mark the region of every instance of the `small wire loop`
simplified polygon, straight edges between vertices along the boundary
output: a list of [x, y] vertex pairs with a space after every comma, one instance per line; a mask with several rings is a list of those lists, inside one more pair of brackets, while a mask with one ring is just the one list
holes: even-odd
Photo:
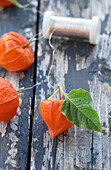
[[[50, 67], [48, 75], [46, 80], [41, 81], [41, 82], [34, 85], [33, 86], [22, 89], [21, 92], [24, 91], [32, 89], [35, 87], [40, 85], [46, 82], [48, 83], [48, 86], [52, 87], [54, 90], [54, 86], [52, 86], [52, 84], [50, 82], [50, 75], [52, 70], [53, 64], [54, 66], [55, 54], [56, 50], [54, 46], [53, 46], [51, 41], [52, 39], [53, 33], [54, 33], [56, 29], [55, 29], [50, 33], [49, 40], [49, 45], [52, 49], [52, 60], [51, 67]], [[40, 39], [44, 38], [43, 35], [42, 30], [40, 33], [39, 31], [39, 33], [34, 35], [34, 36], [29, 39], [30, 42], [32, 40], [36, 37], [42, 35], [42, 36], [36, 39], [36, 40], [40, 40]], [[41, 11], [38, 11], [39, 13], [43, 15]], [[50, 29], [46, 30], [46, 35], [47, 33], [49, 30]]]

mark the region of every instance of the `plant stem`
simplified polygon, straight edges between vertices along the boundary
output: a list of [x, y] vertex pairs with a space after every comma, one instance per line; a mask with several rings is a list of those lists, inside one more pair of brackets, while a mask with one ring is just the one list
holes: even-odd
[[58, 87], [65, 97], [68, 95], [63, 91], [62, 86], [62, 84], [60, 83], [58, 83]]
[[23, 9], [24, 8], [28, 7], [29, 5], [30, 4], [22, 5], [18, 2], [15, 0], [7, 0], [16, 6]]
[[50, 100], [53, 96], [54, 98], [54, 96], [58, 91], [59, 93], [59, 87], [54, 93], [54, 94], [49, 97], [48, 100]]
[[37, 40], [36, 38], [32, 40], [27, 43], [22, 47], [25, 48], [28, 46], [28, 45]]
[[18, 88], [17, 92], [24, 90], [24, 87], [23, 87], [19, 89]]
[[62, 99], [61, 94], [60, 87], [59, 89], [59, 100], [61, 100]]

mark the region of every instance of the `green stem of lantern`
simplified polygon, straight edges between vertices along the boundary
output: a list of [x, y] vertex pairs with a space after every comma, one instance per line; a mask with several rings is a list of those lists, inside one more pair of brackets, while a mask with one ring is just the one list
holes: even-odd
[[61, 100], [62, 99], [61, 94], [60, 87], [59, 89], [59, 100]]
[[24, 87], [21, 88], [16, 91], [19, 92], [25, 89], [24, 88]]
[[54, 94], [49, 97], [48, 100], [50, 100], [53, 96], [54, 98], [55, 93], [56, 95], [58, 91], [59, 93], [59, 87], [54, 93]]
[[58, 88], [66, 98], [67, 94], [63, 91], [62, 86], [62, 84], [60, 83], [58, 83]]
[[29, 5], [30, 4], [22, 5], [17, 1], [15, 0], [7, 0], [16, 6], [23, 9], [24, 8], [28, 7]]
[[27, 43], [22, 47], [25, 48], [28, 46], [28, 45], [37, 40], [36, 38], [32, 40]]

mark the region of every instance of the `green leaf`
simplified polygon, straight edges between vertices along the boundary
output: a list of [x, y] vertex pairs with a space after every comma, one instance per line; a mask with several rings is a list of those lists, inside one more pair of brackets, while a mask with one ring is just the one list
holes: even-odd
[[102, 128], [100, 123], [98, 114], [92, 107], [92, 100], [90, 94], [86, 91], [82, 89], [73, 90], [68, 94], [67, 94], [60, 88], [62, 92], [65, 96], [65, 99], [61, 106], [61, 110], [63, 114], [67, 117], [67, 119], [78, 127], [83, 127], [87, 128], [91, 130], [102, 132]]

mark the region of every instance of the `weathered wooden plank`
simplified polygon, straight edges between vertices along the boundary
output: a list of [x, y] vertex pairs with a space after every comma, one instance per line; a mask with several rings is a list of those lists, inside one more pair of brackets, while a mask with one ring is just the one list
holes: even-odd
[[[88, 81], [89, 87], [89, 91], [93, 99], [93, 107], [98, 111], [103, 129], [103, 133], [101, 133], [93, 132], [92, 155], [92, 161], [93, 167], [91, 167], [95, 170], [95, 169], [99, 170], [104, 169], [111, 169], [111, 160], [110, 156], [111, 148], [110, 129], [110, 113], [111, 109], [110, 105], [111, 99], [111, 83], [110, 76], [111, 78], [110, 69], [110, 59], [109, 61], [110, 55], [110, 42], [111, 44], [109, 37], [101, 35], [100, 41], [98, 45], [93, 49], [93, 53], [87, 58], [85, 63], [81, 61], [81, 63], [80, 68], [78, 64], [78, 69], [84, 67], [82, 68], [87, 68], [92, 78]], [[90, 66], [87, 66], [87, 60], [91, 61], [90, 62]]]
[[[93, 169], [101, 170], [102, 169], [111, 169], [111, 154], [110, 156], [111, 151], [111, 147], [110, 128], [110, 118], [111, 104], [110, 106], [111, 100], [111, 57], [110, 53], [111, 45], [110, 36], [109, 36], [111, 32], [111, 23], [110, 14], [111, 2], [107, 1], [104, 1], [106, 2], [99, 0], [101, 1], [95, 1], [89, 2], [88, 9], [87, 7], [84, 11], [86, 14], [88, 10], [92, 12], [93, 15], [98, 15], [101, 17], [102, 21], [101, 37], [98, 46], [95, 47], [92, 54], [92, 57], [96, 59], [92, 62], [92, 67], [93, 68], [89, 67], [91, 74], [95, 69], [95, 73], [93, 73], [93, 76], [91, 81], [89, 81], [89, 90], [92, 95], [94, 102], [93, 101], [94, 107], [98, 112], [100, 116], [103, 129], [103, 133], [101, 134], [102, 133], [93, 132], [93, 147], [92, 151], [93, 155], [92, 154], [93, 160]], [[98, 10], [94, 10], [97, 8], [98, 6]], [[84, 66], [85, 68], [85, 63]]]
[[93, 134], [93, 168], [96, 169], [111, 169], [111, 162], [110, 153], [111, 147], [110, 134], [110, 130], [109, 119], [110, 115], [109, 114], [111, 110], [110, 101], [111, 103], [111, 71], [110, 73], [111, 68], [110, 63], [111, 59], [110, 54], [110, 46], [111, 42], [109, 37], [102, 36], [100, 40], [99, 48], [99, 52], [98, 49], [95, 53], [96, 57], [97, 55], [100, 60], [99, 61], [97, 70], [92, 82], [89, 83], [90, 89], [90, 90], [93, 95], [92, 95], [95, 102], [94, 106], [100, 115], [103, 128], [103, 133], [101, 134], [99, 134], [95, 132]]
[[[26, 169], [28, 153], [29, 137], [30, 125], [31, 103], [33, 96], [33, 90], [28, 90], [30, 91], [25, 91], [21, 93], [20, 93], [19, 97], [20, 99], [20, 103], [19, 108], [17, 114], [11, 121], [7, 122], [0, 122], [0, 169]], [[5, 33], [10, 31], [14, 31], [19, 33], [30, 39], [36, 32], [37, 1], [36, 0], [28, 1], [30, 0], [18, 1], [22, 4], [29, 3], [30, 5], [27, 10], [23, 10], [13, 6], [9, 8], [4, 8], [0, 7], [0, 36]], [[31, 67], [24, 71], [14, 72], [10, 72], [5, 70], [4, 68], [0, 67], [0, 76], [3, 77], [12, 83], [12, 84], [15, 89], [19, 89], [21, 87], [28, 87], [32, 85], [33, 83], [34, 65], [31, 66]], [[33, 51], [35, 47], [35, 42], [32, 45]]]
[[[64, 1], [60, 0], [56, 1], [47, 1], [41, 0], [41, 9], [44, 13], [45, 10], [52, 10], [61, 14], [65, 16], [73, 16], [77, 17], [90, 18], [94, 15], [99, 15], [102, 20], [102, 25], [101, 34], [100, 40], [97, 46], [93, 46], [87, 43], [55, 40], [53, 42], [55, 48], [57, 48], [57, 52], [55, 58], [54, 69], [52, 73], [52, 78], [50, 83], [54, 86], [54, 90], [46, 83], [42, 84], [36, 88], [36, 97], [35, 110], [33, 130], [32, 147], [31, 169], [57, 169], [61, 170], [74, 169], [89, 169], [100, 170], [102, 169], [107, 170], [111, 169], [111, 140], [110, 136], [111, 124], [111, 105], [110, 107], [111, 99], [111, 61], [110, 50], [111, 45], [110, 36], [103, 34], [110, 34], [111, 30], [111, 19], [110, 14], [111, 2], [102, 0], [96, 1], [97, 0], [85, 1]], [[89, 91], [93, 99], [93, 106], [99, 113], [103, 129], [103, 133], [92, 132], [84, 128], [80, 129], [74, 126], [68, 130], [61, 134], [53, 140], [50, 139], [50, 134], [48, 129], [41, 117], [39, 113], [39, 105], [40, 101], [48, 97], [56, 88], [58, 82], [62, 82], [67, 92], [74, 88], [83, 88]], [[37, 82], [41, 83], [42, 80], [46, 80], [51, 64], [51, 51], [47, 41], [43, 39], [39, 41], [38, 56], [39, 55], [37, 69], [38, 67]], [[42, 20], [41, 23], [42, 26]]]
[[[84, 69], [79, 67], [83, 58], [84, 62], [87, 58], [87, 61], [86, 65], [90, 66], [93, 60], [93, 57], [90, 64], [89, 58], [90, 54], [93, 50], [93, 46], [87, 43], [55, 40], [53, 42], [54, 46], [57, 50], [55, 57], [54, 69], [52, 73], [52, 78], [50, 83], [54, 86], [54, 90], [46, 83], [42, 84], [37, 87], [36, 94], [36, 98], [35, 109], [33, 131], [32, 146], [31, 169], [57, 169], [61, 170], [85, 168], [86, 169], [92, 169], [92, 132], [84, 128], [80, 129], [74, 126], [68, 130], [61, 134], [53, 140], [50, 139], [50, 134], [48, 129], [44, 122], [41, 118], [39, 111], [39, 107], [40, 101], [48, 97], [57, 87], [57, 83], [61, 82], [68, 93], [72, 88], [78, 88], [80, 87], [89, 90], [88, 80], [89, 80], [93, 77], [89, 75], [88, 69], [84, 68]], [[87, 7], [87, 3], [83, 2], [83, 3], [76, 1], [65, 1], [60, 0], [56, 1], [41, 1], [41, 9], [44, 13], [44, 10], [52, 10], [61, 14], [65, 16], [75, 16], [79, 17], [82, 15], [82, 11]], [[42, 80], [46, 80], [51, 64], [52, 57], [50, 48], [47, 41], [43, 39], [39, 41], [38, 56], [38, 63], [37, 67], [38, 71], [37, 77], [37, 81], [39, 84]]]

